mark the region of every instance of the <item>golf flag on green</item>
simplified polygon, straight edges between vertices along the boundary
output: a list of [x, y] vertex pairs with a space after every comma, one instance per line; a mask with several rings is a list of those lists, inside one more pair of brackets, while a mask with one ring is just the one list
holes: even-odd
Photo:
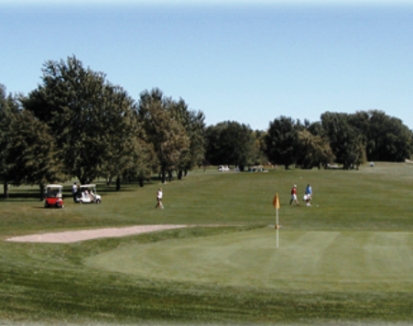
[[278, 194], [279, 193], [276, 193], [273, 200], [273, 204], [274, 208], [279, 209], [280, 207], [279, 199]]

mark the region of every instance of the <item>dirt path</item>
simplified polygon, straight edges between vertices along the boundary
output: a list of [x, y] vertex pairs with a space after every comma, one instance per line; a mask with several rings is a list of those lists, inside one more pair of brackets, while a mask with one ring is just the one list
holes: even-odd
[[182, 228], [189, 227], [186, 225], [142, 225], [138, 226], [117, 228], [107, 228], [91, 230], [71, 231], [59, 232], [13, 237], [6, 240], [12, 242], [27, 242], [50, 243], [70, 243], [94, 239], [100, 238], [119, 237], [163, 230]]

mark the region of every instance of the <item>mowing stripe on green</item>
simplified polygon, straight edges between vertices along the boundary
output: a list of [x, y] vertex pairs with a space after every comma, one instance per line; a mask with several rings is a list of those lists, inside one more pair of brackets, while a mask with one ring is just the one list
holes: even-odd
[[276, 248], [276, 234], [274, 229], [266, 228], [251, 231], [192, 239], [178, 240], [170, 240], [148, 244], [127, 246], [88, 258], [85, 262], [88, 266], [111, 271], [131, 274], [147, 278], [191, 282], [200, 282], [234, 286], [259, 287], [283, 290], [308, 291], [413, 291], [413, 232], [335, 231], [294, 231], [280, 230], [279, 248]]

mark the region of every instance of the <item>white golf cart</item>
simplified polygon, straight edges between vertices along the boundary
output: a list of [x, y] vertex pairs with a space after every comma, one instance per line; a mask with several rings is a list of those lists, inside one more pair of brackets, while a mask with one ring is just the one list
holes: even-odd
[[76, 196], [78, 204], [79, 203], [85, 204], [90, 203], [94, 203], [98, 204], [102, 203], [101, 196], [97, 194], [96, 189], [96, 184], [86, 184], [84, 185], [80, 185], [78, 188], [77, 196]]

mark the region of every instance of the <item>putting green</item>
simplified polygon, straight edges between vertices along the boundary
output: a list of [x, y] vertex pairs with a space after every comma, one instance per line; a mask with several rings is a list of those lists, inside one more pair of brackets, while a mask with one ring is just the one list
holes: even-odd
[[304, 291], [413, 291], [413, 234], [409, 232], [376, 232], [354, 231], [337, 232], [319, 231], [295, 231], [279, 230], [279, 247], [276, 249], [276, 230], [269, 228], [223, 235], [181, 240], [177, 239], [148, 244], [131, 245], [88, 258], [84, 263], [91, 267], [116, 272], [128, 273], [146, 278], [188, 282], [201, 282], [225, 285]]

